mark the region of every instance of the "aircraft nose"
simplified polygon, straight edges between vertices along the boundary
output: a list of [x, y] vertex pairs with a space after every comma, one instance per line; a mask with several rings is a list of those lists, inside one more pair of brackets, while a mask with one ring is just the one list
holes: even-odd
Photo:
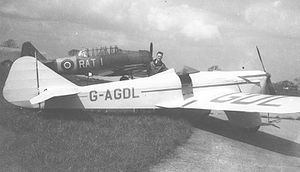
[[153, 60], [152, 59], [151, 55], [148, 51], [144, 50], [143, 51], [139, 51], [139, 56], [143, 63], [151, 63], [149, 62]]

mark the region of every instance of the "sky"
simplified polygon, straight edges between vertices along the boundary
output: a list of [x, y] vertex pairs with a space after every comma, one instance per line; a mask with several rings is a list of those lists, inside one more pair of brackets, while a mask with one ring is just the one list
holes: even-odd
[[0, 42], [9, 39], [15, 39], [20, 45], [26, 41], [30, 41], [40, 50], [47, 53], [48, 58], [54, 58], [66, 56], [68, 51], [74, 48], [76, 49], [115, 45], [122, 49], [131, 50], [148, 50], [151, 41], [154, 45], [154, 51], [164, 51], [164, 61], [167, 66], [179, 70], [185, 65], [200, 70], [206, 70], [213, 65], [217, 65], [223, 70], [242, 70], [242, 66], [247, 70], [262, 70], [255, 47], [258, 46], [267, 71], [272, 74], [272, 81], [291, 80], [300, 76], [300, 2], [295, 0], [188, 0], [75, 0], [0, 0]]

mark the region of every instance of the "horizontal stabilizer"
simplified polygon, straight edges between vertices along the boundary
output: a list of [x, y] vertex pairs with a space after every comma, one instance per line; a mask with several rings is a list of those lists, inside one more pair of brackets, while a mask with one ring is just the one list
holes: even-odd
[[3, 95], [5, 99], [9, 102], [18, 106], [29, 108], [37, 108], [36, 103], [44, 101], [52, 97], [73, 94], [77, 93], [78, 86], [66, 79], [50, 69], [42, 63], [34, 58], [35, 57], [26, 56], [18, 59], [14, 62], [11, 68], [5, 83], [3, 90]]
[[46, 89], [38, 95], [29, 100], [31, 104], [37, 104], [45, 101], [51, 98], [59, 96], [73, 95], [79, 93], [78, 89], [76, 88], [57, 88], [53, 89], [54, 88], [50, 89]]

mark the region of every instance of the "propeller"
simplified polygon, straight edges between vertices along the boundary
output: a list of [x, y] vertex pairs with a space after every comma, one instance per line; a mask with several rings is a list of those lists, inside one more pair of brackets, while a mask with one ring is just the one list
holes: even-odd
[[150, 46], [150, 55], [152, 61], [153, 55], [153, 43], [151, 41]]
[[264, 72], [266, 72], [267, 76], [265, 90], [265, 92], [266, 94], [275, 95], [276, 93], [275, 89], [271, 81], [271, 77], [270, 73], [267, 72], [262, 59], [260, 52], [257, 46], [256, 47], [256, 48], [261, 64]]
[[153, 59], [153, 44], [154, 43], [150, 42], [150, 54], [149, 58], [150, 62], [147, 64], [147, 68], [146, 72], [147, 70], [147, 75], [150, 76], [150, 71], [151, 73], [150, 69], [151, 70], [150, 64]]
[[262, 67], [265, 73], [266, 72], [267, 74], [266, 69], [262, 60], [262, 58], [259, 50], [257, 46], [256, 45], [256, 49], [261, 63]]
[[[265, 94], [276, 95], [276, 92], [274, 87], [271, 81], [271, 74], [267, 72], [262, 59], [260, 52], [257, 46], [256, 47], [256, 48], [261, 64], [264, 71], [267, 75], [265, 87], [264, 92]], [[273, 126], [277, 128], [281, 128], [274, 124], [274, 121], [269, 121], [270, 116], [269, 118], [269, 113], [267, 113], [268, 115], [268, 123], [264, 125], [268, 125]]]

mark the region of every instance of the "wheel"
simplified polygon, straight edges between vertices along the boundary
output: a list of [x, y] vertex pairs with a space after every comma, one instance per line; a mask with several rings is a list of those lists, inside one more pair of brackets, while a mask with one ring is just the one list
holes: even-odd
[[127, 76], [125, 75], [121, 77], [120, 80], [121, 81], [125, 80], [129, 80], [130, 78]]
[[179, 111], [181, 116], [188, 120], [191, 124], [196, 125], [200, 124], [201, 123], [205, 123], [209, 117], [209, 115], [211, 111], [210, 110], [206, 110], [190, 109], [181, 109], [181, 111]]
[[257, 127], [249, 128], [244, 128], [244, 131], [248, 133], [255, 133], [259, 130], [260, 126], [255, 126]]

